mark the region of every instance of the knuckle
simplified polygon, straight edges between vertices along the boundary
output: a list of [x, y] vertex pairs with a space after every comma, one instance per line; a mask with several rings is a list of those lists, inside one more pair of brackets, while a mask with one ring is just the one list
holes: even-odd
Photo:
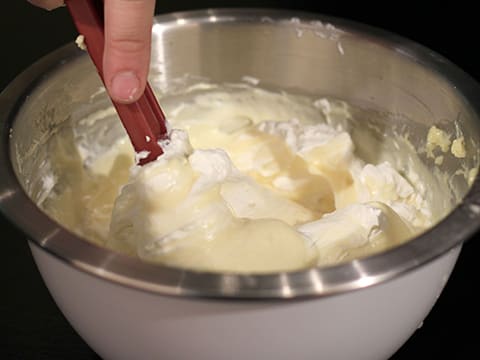
[[112, 50], [124, 53], [131, 54], [137, 54], [145, 51], [147, 45], [146, 41], [142, 39], [128, 38], [112, 38], [109, 45]]

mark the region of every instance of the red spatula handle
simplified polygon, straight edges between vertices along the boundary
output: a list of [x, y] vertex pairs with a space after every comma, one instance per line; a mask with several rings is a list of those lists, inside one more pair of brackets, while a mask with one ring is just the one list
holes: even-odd
[[[145, 91], [138, 101], [131, 104], [123, 104], [111, 100], [128, 134], [136, 152], [141, 152], [145, 151], [149, 154], [140, 160], [141, 165], [154, 160], [163, 153], [161, 148], [157, 141], [167, 138], [167, 133], [165, 116], [161, 109], [157, 100], [148, 82]], [[78, 32], [84, 36], [84, 41], [88, 52], [103, 82], [104, 81], [103, 72], [104, 35], [103, 0], [67, 0], [66, 4], [72, 17]]]

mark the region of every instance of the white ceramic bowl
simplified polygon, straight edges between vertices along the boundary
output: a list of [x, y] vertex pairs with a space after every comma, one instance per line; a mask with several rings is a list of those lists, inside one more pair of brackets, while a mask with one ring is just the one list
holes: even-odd
[[[1, 138], [0, 166], [6, 173], [0, 180], [0, 210], [30, 237], [31, 249], [39, 269], [55, 301], [75, 329], [98, 354], [106, 359], [294, 359], [387, 359], [402, 345], [422, 322], [441, 292], [456, 262], [462, 243], [478, 230], [480, 222], [480, 180], [469, 183], [462, 177], [452, 176], [460, 167], [479, 168], [479, 141], [480, 87], [465, 74], [439, 55], [412, 42], [366, 26], [312, 14], [267, 10], [236, 9], [177, 13], [158, 17], [153, 29], [154, 39], [152, 74], [159, 87], [187, 73], [220, 82], [237, 82], [245, 75], [256, 77], [267, 86], [314, 95], [327, 95], [348, 101], [384, 125], [384, 137], [390, 135], [394, 126], [400, 124], [408, 128], [415, 146], [422, 147], [429, 126], [440, 122], [445, 129], [459, 129], [465, 136], [467, 157], [460, 160], [448, 155], [442, 171], [453, 179], [441, 193], [431, 193], [430, 198], [438, 200], [438, 211], [448, 215], [433, 228], [409, 242], [386, 252], [335, 266], [288, 273], [252, 275], [202, 273], [153, 265], [100, 248], [76, 236], [49, 218], [34, 204], [41, 194], [41, 185], [35, 176], [48, 159], [42, 145], [58, 124], [76, 119], [78, 107], [87, 103], [100, 84], [88, 57], [72, 45], [61, 48], [33, 65], [13, 82], [0, 96]], [[425, 166], [432, 169], [435, 165], [425, 157]]]

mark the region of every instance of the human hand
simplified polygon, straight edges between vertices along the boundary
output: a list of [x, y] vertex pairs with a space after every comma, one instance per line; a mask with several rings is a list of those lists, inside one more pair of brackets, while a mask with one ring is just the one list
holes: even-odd
[[[151, 34], [155, 4], [155, 0], [104, 0], [105, 45], [103, 63], [103, 76], [106, 87], [112, 99], [117, 102], [124, 103], [130, 103], [136, 101], [143, 93], [146, 85], [150, 60]], [[64, 4], [64, 0], [27, 0], [33, 4], [51, 10]]]
[[26, 0], [36, 6], [41, 7], [48, 10], [52, 10], [58, 7], [63, 6], [64, 6], [64, 0]]

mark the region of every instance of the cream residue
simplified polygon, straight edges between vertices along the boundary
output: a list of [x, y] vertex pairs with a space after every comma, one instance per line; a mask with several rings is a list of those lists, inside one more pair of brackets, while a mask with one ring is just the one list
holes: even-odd
[[75, 41], [76, 45], [82, 50], [86, 51], [87, 49], [87, 47], [85, 43], [85, 39], [84, 35], [80, 35], [82, 34], [78, 35]]
[[434, 153], [437, 148], [442, 152], [445, 153], [450, 150], [451, 154], [458, 158], [464, 158], [466, 154], [465, 144], [464, 137], [460, 135], [451, 141], [451, 135], [435, 126], [432, 126], [429, 130], [427, 137], [427, 141], [426, 146], [427, 156], [435, 159], [435, 163], [438, 165], [442, 164], [444, 159], [443, 155], [435, 155]]
[[452, 142], [451, 148], [451, 152], [455, 157], [460, 158], [465, 158], [466, 156], [466, 152], [464, 138], [463, 136], [456, 139]]
[[[115, 158], [124, 159], [132, 150], [121, 147], [107, 154], [109, 161], [98, 159], [110, 165], [109, 174], [96, 179], [95, 170], [88, 179], [101, 187], [107, 177], [124, 184], [118, 197], [109, 193], [104, 205], [94, 205], [105, 210], [104, 225], [110, 224], [109, 235], [96, 230], [96, 241], [116, 250], [137, 256], [148, 261], [189, 268], [214, 271], [263, 272], [295, 270], [317, 265], [329, 265], [382, 250], [403, 242], [433, 223], [432, 215], [422, 191], [404, 178], [390, 163], [368, 164], [355, 155], [355, 146], [348, 131], [351, 116], [345, 103], [321, 99], [314, 101], [308, 98], [247, 87], [229, 91], [214, 87], [200, 88], [199, 93], [175, 102], [164, 101], [171, 126], [170, 140], [161, 143], [164, 153], [159, 159], [144, 166], [132, 166], [127, 182], [125, 163], [119, 163]], [[81, 220], [73, 228], [85, 236], [93, 232], [88, 230], [88, 223]], [[79, 196], [90, 197], [90, 187], [83, 185], [75, 188]], [[62, 211], [55, 211], [56, 216], [62, 217]], [[60, 201], [52, 206], [62, 207], [60, 195]]]
[[451, 136], [444, 131], [433, 125], [429, 130], [427, 137], [427, 142], [426, 146], [427, 156], [432, 157], [430, 158], [435, 158], [434, 151], [438, 148], [444, 153], [449, 151], [451, 142], [450, 138]]
[[[425, 147], [427, 158], [433, 158], [435, 166], [441, 166], [445, 163], [448, 165], [453, 159], [466, 160], [467, 154], [465, 139], [459, 127], [458, 123], [454, 122], [453, 124], [456, 129], [452, 129], [448, 132], [435, 126], [430, 127], [427, 136], [426, 147]], [[461, 177], [465, 179], [467, 186], [471, 186], [477, 174], [478, 170], [476, 166], [472, 167], [465, 161], [456, 161], [457, 168], [453, 173], [448, 180], [451, 189], [456, 188], [452, 184], [456, 182], [456, 178]], [[442, 177], [446, 177], [445, 173]]]

